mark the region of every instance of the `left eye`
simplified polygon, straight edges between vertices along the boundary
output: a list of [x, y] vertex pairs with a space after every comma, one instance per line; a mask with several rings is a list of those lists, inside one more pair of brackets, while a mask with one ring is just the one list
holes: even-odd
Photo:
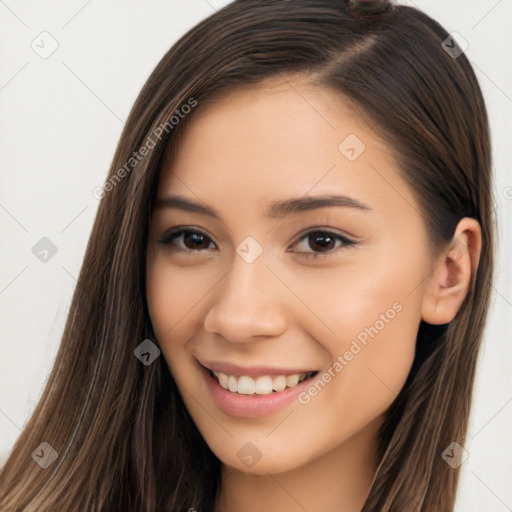
[[[342, 247], [354, 246], [356, 242], [342, 235], [323, 230], [314, 230], [304, 234], [294, 246], [303, 246], [303, 250], [295, 250], [290, 252], [298, 253], [308, 257], [315, 257], [327, 255]], [[189, 229], [181, 229], [173, 232], [169, 232], [165, 234], [160, 238], [159, 242], [164, 245], [171, 245], [180, 250], [197, 253], [205, 249], [211, 249], [217, 247], [210, 237], [200, 231]], [[307, 246], [313, 250], [308, 252]]]
[[[292, 251], [295, 252], [304, 253], [304, 255], [308, 257], [315, 256], [320, 256], [326, 253], [330, 253], [343, 246], [347, 247], [355, 244], [355, 242], [346, 237], [332, 232], [320, 230], [315, 230], [307, 233], [300, 239], [297, 245], [306, 244], [313, 249], [313, 253], [306, 250]], [[338, 246], [335, 245], [339, 242]]]

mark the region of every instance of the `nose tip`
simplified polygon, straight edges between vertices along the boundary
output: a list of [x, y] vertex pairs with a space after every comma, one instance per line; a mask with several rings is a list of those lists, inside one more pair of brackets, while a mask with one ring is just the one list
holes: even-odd
[[262, 261], [257, 264], [249, 264], [239, 259], [235, 264], [226, 278], [218, 288], [218, 292], [213, 299], [213, 303], [204, 320], [204, 327], [207, 332], [217, 334], [231, 342], [245, 342], [261, 336], [274, 337], [278, 336], [284, 332], [287, 324], [286, 315], [278, 295], [279, 291], [278, 281]]
[[216, 305], [210, 310], [205, 320], [204, 325], [207, 332], [218, 334], [227, 340], [233, 343], [250, 341], [256, 337], [266, 336], [267, 337], [275, 337], [280, 335], [284, 330], [284, 323], [276, 311], [257, 311], [253, 308], [249, 310], [240, 311], [241, 302], [235, 308], [220, 306]]

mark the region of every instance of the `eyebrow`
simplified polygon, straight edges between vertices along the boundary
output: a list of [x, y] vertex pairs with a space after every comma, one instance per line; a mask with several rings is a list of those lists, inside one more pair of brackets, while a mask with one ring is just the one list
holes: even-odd
[[[327, 194], [320, 196], [312, 196], [288, 199], [271, 203], [266, 211], [265, 216], [272, 219], [279, 218], [298, 213], [326, 207], [346, 207], [362, 211], [371, 211], [371, 208], [351, 197], [344, 195]], [[212, 208], [203, 204], [197, 203], [183, 196], [177, 195], [168, 195], [157, 200], [155, 208], [173, 208], [191, 212], [200, 213], [216, 219], [221, 219], [220, 215]]]

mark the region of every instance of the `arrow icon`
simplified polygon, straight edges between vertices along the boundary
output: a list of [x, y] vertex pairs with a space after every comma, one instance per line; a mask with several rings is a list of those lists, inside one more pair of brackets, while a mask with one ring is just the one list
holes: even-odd
[[58, 251], [57, 247], [48, 237], [43, 237], [32, 247], [31, 251], [34, 255], [40, 262], [45, 263], [49, 262], [55, 255]]
[[43, 442], [32, 452], [31, 457], [41, 468], [45, 469], [51, 465], [58, 457], [58, 453], [54, 450], [50, 444], [46, 442]]
[[237, 254], [247, 263], [249, 264], [255, 261], [263, 252], [263, 247], [252, 236], [248, 236], [240, 242], [236, 249]]
[[353, 162], [365, 151], [366, 147], [359, 137], [355, 134], [351, 133], [337, 146], [339, 150], [344, 156], [348, 160]]
[[441, 455], [444, 461], [448, 463], [454, 469], [461, 466], [468, 457], [468, 453], [461, 445], [456, 442], [452, 442], [443, 452]]
[[240, 461], [241, 461], [248, 467], [252, 467], [262, 458], [262, 454], [260, 450], [252, 443], [248, 441], [237, 453], [237, 455]]
[[153, 363], [155, 359], [160, 356], [161, 351], [150, 339], [146, 339], [134, 350], [134, 354], [144, 365], [148, 366]]
[[469, 46], [469, 43], [464, 39], [460, 33], [456, 32], [452, 32], [442, 43], [442, 47], [447, 54], [451, 57], [455, 59], [459, 57]]
[[38, 56], [43, 59], [47, 59], [58, 49], [59, 45], [58, 41], [47, 31], [41, 31], [31, 42], [31, 47]]

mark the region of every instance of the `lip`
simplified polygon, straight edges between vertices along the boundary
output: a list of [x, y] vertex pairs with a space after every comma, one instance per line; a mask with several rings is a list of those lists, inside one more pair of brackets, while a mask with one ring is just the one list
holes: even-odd
[[200, 365], [211, 371], [217, 372], [221, 372], [239, 377], [240, 376], [248, 376], [254, 379], [263, 376], [267, 376], [276, 377], [282, 375], [289, 376], [289, 375], [306, 373], [312, 371], [317, 371], [310, 368], [302, 369], [288, 369], [265, 366], [260, 366], [244, 367], [234, 364], [226, 362], [205, 362], [199, 361]]
[[245, 395], [234, 393], [224, 389], [219, 383], [217, 379], [210, 373], [209, 369], [200, 364], [199, 367], [207, 386], [214, 401], [221, 411], [230, 416], [241, 418], [263, 418], [271, 415], [283, 409], [295, 401], [300, 393], [310, 386], [310, 382], [311, 378], [303, 381], [293, 388], [287, 388], [283, 391], [279, 392], [274, 392], [267, 395]]

